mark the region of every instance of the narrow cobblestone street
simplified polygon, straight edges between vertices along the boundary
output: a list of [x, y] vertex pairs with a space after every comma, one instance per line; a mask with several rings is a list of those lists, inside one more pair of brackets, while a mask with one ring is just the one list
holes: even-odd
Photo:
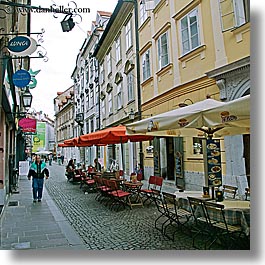
[[162, 236], [161, 232], [154, 228], [154, 221], [158, 213], [154, 205], [147, 207], [134, 207], [131, 211], [129, 208], [117, 212], [109, 210], [109, 208], [95, 200], [96, 193], [85, 193], [80, 189], [79, 184], [75, 184], [66, 181], [64, 174], [64, 166], [54, 165], [50, 167], [51, 176], [45, 185], [46, 188], [52, 198], [73, 227], [84, 241], [88, 249], [98, 249], [133, 250], [168, 250], [172, 249], [179, 250], [195, 249], [192, 246], [191, 238], [183, 233], [178, 233], [175, 237], [175, 242]]

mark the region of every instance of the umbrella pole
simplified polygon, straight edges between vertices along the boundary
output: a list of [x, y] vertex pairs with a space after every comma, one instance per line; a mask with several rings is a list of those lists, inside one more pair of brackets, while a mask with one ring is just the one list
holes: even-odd
[[121, 156], [122, 164], [123, 180], [125, 178], [124, 173], [124, 167], [125, 169], [124, 164], [124, 153], [123, 155], [124, 151], [123, 148], [122, 137], [120, 137], [121, 149]]

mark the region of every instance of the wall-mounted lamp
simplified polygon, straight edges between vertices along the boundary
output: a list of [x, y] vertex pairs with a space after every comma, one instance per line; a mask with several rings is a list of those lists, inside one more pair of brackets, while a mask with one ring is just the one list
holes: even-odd
[[22, 101], [24, 108], [28, 109], [29, 108], [31, 107], [32, 101], [33, 96], [32, 95], [30, 92], [28, 86], [25, 91], [22, 95]]
[[61, 20], [61, 25], [63, 32], [68, 32], [72, 30], [74, 28], [75, 24], [71, 15], [70, 14], [70, 18], [69, 15], [66, 15], [64, 19], [63, 20], [62, 22]]
[[84, 113], [77, 113], [76, 116], [75, 120], [80, 127], [81, 131], [81, 135], [83, 135], [83, 131], [84, 121]]
[[185, 99], [184, 102], [179, 103], [178, 106], [181, 107], [185, 107], [189, 105], [187, 102], [190, 102], [191, 104], [195, 103], [190, 99]]
[[124, 111], [126, 115], [128, 115], [129, 120], [134, 120], [135, 116], [134, 110], [131, 108], [130, 112], [126, 112], [123, 108], [123, 112]]

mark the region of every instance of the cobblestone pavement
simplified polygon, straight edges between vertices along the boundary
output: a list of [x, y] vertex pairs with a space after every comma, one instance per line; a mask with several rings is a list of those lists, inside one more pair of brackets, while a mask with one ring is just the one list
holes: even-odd
[[[89, 193], [85, 194], [80, 188], [79, 184], [75, 184], [67, 181], [64, 175], [64, 166], [54, 165], [50, 167], [51, 177], [46, 182], [45, 186], [50, 195], [64, 215], [69, 221], [72, 226], [83, 240], [87, 248], [93, 250], [185, 250], [190, 250], [195, 249], [192, 245], [191, 237], [187, 232], [185, 233], [176, 227], [169, 227], [168, 234], [175, 232], [177, 230], [174, 241], [162, 235], [160, 231], [154, 227], [154, 221], [159, 214], [154, 205], [147, 207], [140, 207], [136, 206], [131, 210], [128, 208], [118, 211], [111, 210], [106, 206], [95, 200], [96, 193]], [[202, 250], [204, 244], [199, 244]], [[221, 248], [217, 245], [215, 249]]]

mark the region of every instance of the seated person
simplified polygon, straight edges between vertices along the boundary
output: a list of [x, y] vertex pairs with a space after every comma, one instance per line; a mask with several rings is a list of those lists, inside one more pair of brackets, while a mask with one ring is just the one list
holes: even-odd
[[75, 165], [73, 159], [70, 159], [68, 165], [66, 167], [66, 175], [68, 179], [68, 180], [73, 179], [75, 170]]

